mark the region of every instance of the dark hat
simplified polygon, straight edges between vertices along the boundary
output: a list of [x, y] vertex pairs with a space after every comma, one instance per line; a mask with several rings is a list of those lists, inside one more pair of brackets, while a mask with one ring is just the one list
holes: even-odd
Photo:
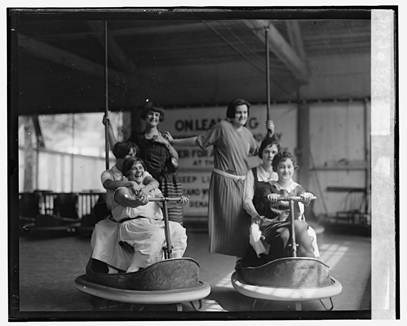
[[164, 109], [161, 108], [155, 105], [151, 100], [147, 99], [146, 99], [141, 112], [141, 117], [144, 119], [146, 117], [147, 113], [151, 111], [158, 112], [160, 113], [160, 120], [162, 120], [164, 116], [165, 112]]

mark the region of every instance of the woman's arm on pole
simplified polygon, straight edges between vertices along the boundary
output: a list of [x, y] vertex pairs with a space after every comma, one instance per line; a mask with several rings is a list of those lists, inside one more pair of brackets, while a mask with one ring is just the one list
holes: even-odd
[[117, 142], [117, 140], [114, 134], [110, 119], [108, 114], [105, 114], [102, 121], [105, 126], [107, 126], [108, 134], [108, 139], [111, 150]]
[[116, 190], [114, 194], [114, 200], [119, 204], [126, 207], [134, 207], [142, 206], [148, 203], [148, 201], [147, 196], [141, 193], [137, 196], [132, 193], [131, 189], [125, 187], [121, 187]]

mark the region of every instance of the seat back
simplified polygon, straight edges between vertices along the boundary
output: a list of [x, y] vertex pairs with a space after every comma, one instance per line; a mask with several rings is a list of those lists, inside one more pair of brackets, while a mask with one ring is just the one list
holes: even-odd
[[19, 215], [20, 217], [31, 218], [35, 218], [39, 213], [39, 197], [38, 193], [30, 193], [26, 192], [28, 193], [20, 193], [19, 196]]
[[79, 218], [78, 213], [78, 195], [74, 193], [65, 193], [63, 194], [57, 194], [54, 200], [54, 215], [57, 216], [66, 218], [77, 219]]

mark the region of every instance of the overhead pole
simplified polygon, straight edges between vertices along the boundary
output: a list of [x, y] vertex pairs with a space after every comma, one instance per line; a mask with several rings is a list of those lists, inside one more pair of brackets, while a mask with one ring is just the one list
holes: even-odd
[[[105, 86], [105, 115], [107, 118], [108, 114], [108, 101], [109, 97], [108, 88], [108, 24], [106, 19], [104, 22], [104, 37], [105, 59], [105, 68], [104, 72]], [[108, 119], [106, 124], [105, 122], [105, 160], [106, 170], [110, 169], [109, 168], [109, 142], [108, 133], [109, 121]]]
[[[269, 30], [269, 26], [265, 26], [266, 54], [266, 86], [267, 106], [267, 110], [266, 114], [267, 120], [270, 120], [270, 71], [270, 67], [269, 50], [270, 52], [269, 45], [269, 39], [268, 34]], [[271, 136], [271, 132], [269, 129], [267, 132], [267, 136]]]

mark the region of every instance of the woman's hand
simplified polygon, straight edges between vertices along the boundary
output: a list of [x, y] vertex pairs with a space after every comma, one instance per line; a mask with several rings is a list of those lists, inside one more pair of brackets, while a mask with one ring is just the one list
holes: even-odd
[[154, 135], [154, 140], [155, 142], [163, 144], [167, 146], [170, 145], [169, 141], [164, 137], [162, 136], [164, 135], [159, 134], [155, 136]]
[[263, 216], [258, 215], [251, 218], [251, 223], [259, 224], [263, 223], [261, 222], [266, 218]]
[[148, 202], [148, 196], [142, 191], [138, 191], [138, 193], [136, 195], [136, 199], [139, 203], [139, 205], [146, 205]]
[[174, 143], [174, 139], [170, 133], [169, 131], [164, 131], [166, 132], [162, 132], [164, 133], [162, 134], [165, 139], [172, 145]]
[[103, 117], [102, 123], [104, 124], [102, 125], [106, 125], [105, 126], [110, 124], [110, 120], [109, 115], [108, 113], [105, 113]]
[[273, 135], [275, 131], [275, 126], [273, 121], [271, 120], [267, 120], [266, 123], [266, 129], [271, 133], [269, 134]]
[[312, 200], [316, 198], [315, 195], [309, 192], [305, 192], [301, 194], [300, 195], [300, 196], [302, 200], [302, 201], [305, 205], [309, 205]]
[[179, 198], [181, 199], [177, 201], [177, 203], [183, 205], [183, 206], [189, 203], [189, 199], [190, 200], [188, 196], [183, 195]]
[[140, 190], [141, 190], [142, 187], [143, 186], [139, 184], [134, 181], [129, 181], [130, 185], [130, 187], [129, 185], [130, 189], [134, 192], [133, 193], [137, 195]]
[[270, 193], [272, 194], [268, 194], [267, 197], [267, 198], [270, 202], [275, 203], [280, 199], [280, 195], [275, 193]]

